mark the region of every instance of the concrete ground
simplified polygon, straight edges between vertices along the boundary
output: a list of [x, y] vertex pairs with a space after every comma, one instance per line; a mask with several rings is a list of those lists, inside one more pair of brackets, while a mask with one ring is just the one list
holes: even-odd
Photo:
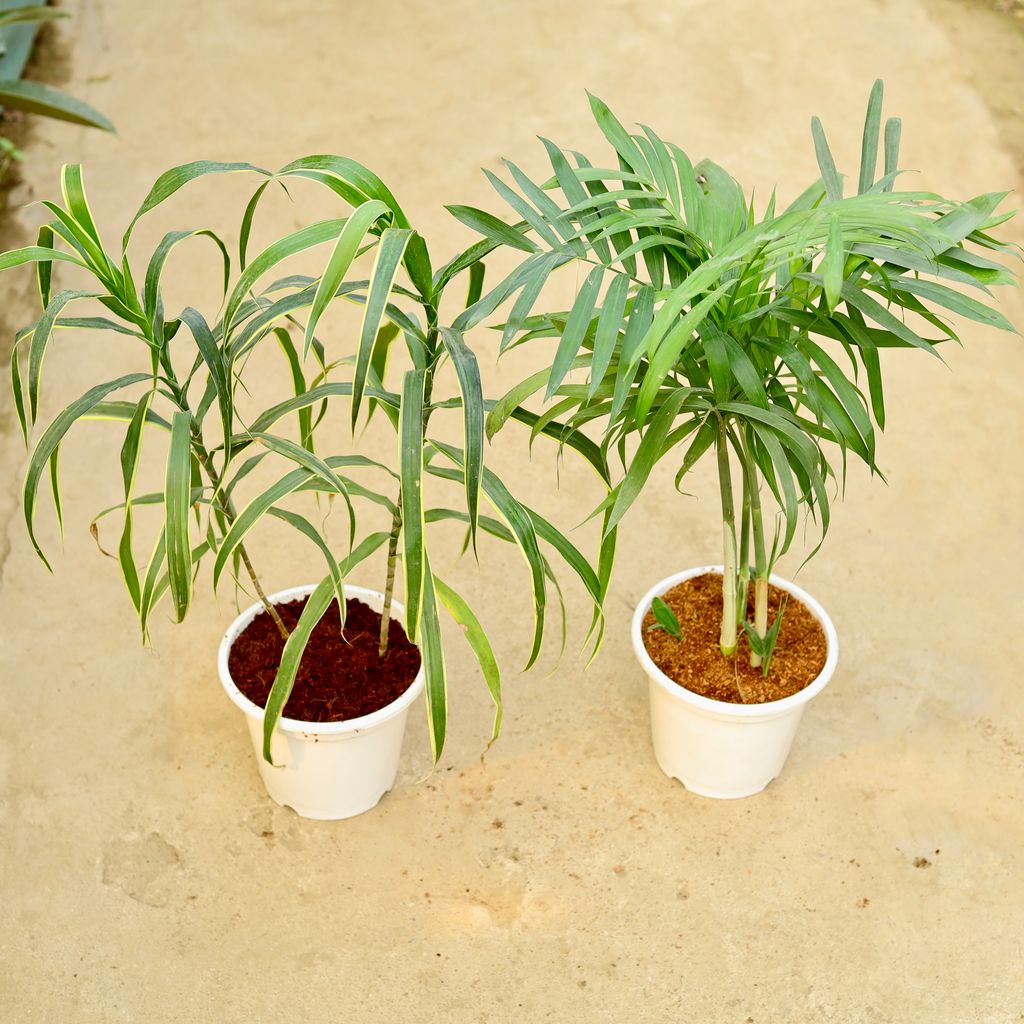
[[[603, 653], [586, 673], [570, 652], [521, 677], [529, 612], [517, 554], [487, 546], [481, 572], [437, 548], [436, 558], [490, 625], [506, 669], [506, 732], [483, 760], [490, 711], [483, 685], [453, 630], [449, 654], [453, 728], [441, 766], [431, 776], [423, 716], [413, 715], [397, 787], [374, 812], [344, 823], [305, 822], [264, 797], [242, 721], [215, 679], [215, 645], [234, 612], [227, 591], [214, 600], [205, 575], [188, 624], [156, 623], [153, 649], [143, 650], [115, 567], [97, 552], [85, 526], [95, 509], [117, 500], [119, 428], [88, 425], [64, 445], [66, 543], [51, 579], [30, 550], [16, 503], [25, 457], [4, 401], [0, 506], [0, 1019], [6, 1022], [627, 1022], [1007, 1022], [1024, 1020], [1024, 724], [1022, 635], [1024, 351], [1019, 339], [969, 327], [947, 364], [897, 352], [887, 359], [890, 422], [880, 450], [889, 486], [854, 473], [824, 550], [797, 578], [829, 608], [842, 638], [841, 667], [807, 713], [785, 774], [759, 797], [732, 803], [701, 800], [659, 774], [649, 747], [645, 683], [629, 649], [627, 625], [635, 599], [663, 574], [717, 558], [717, 524], [707, 467], [692, 481], [697, 500], [675, 496], [668, 467], [652, 482], [623, 537]], [[15, 204], [55, 194], [60, 163], [82, 160], [97, 218], [113, 239], [160, 170], [191, 158], [246, 159], [271, 167], [308, 152], [346, 152], [379, 170], [441, 254], [469, 238], [441, 209], [446, 201], [496, 206], [478, 169], [508, 155], [540, 171], [539, 134], [596, 150], [583, 89], [601, 94], [624, 119], [648, 121], [695, 156], [712, 155], [765, 198], [773, 182], [790, 197], [815, 174], [808, 118], [821, 114], [842, 166], [855, 169], [865, 97], [875, 76], [886, 78], [889, 110], [904, 116], [904, 166], [921, 169], [920, 184], [962, 197], [1019, 184], [1021, 26], [992, 10], [945, 0], [824, 4], [809, 0], [573, 3], [376, 2], [70, 3], [68, 86], [114, 119], [117, 138], [64, 126], [36, 126]], [[557, 493], [553, 459], [510, 429], [494, 448], [494, 464], [518, 492], [568, 527], [598, 498], [589, 473], [567, 459]], [[63, 337], [48, 357], [44, 416], [139, 356], [108, 337]], [[235, 227], [247, 185], [214, 181], [183, 191], [139, 238], [140, 248], [170, 227]], [[281, 588], [319, 575], [314, 554], [273, 530], [256, 550], [270, 587]], [[178, 258], [170, 305], [212, 297], [213, 263]], [[32, 317], [30, 273], [2, 281], [4, 338]], [[304, 192], [296, 206], [271, 201], [259, 227], [268, 237], [309, 218]], [[484, 357], [489, 389], [497, 394], [527, 363]], [[10, 213], [7, 245], [29, 239], [41, 213], [31, 206]], [[255, 366], [257, 387], [280, 395], [279, 366]], [[1024, 304], [1016, 293], [1003, 301], [1008, 316], [1024, 324]], [[583, 613], [583, 594], [569, 586], [569, 613]], [[47, 510], [43, 535], [57, 549]], [[358, 582], [377, 583], [376, 564]]]

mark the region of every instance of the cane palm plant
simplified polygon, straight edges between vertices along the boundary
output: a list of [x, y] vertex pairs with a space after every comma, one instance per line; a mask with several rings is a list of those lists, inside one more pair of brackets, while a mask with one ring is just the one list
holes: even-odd
[[[767, 585], [774, 561], [792, 544], [803, 510], [816, 518], [823, 538], [829, 524], [830, 491], [843, 475], [851, 452], [876, 472], [876, 431], [886, 423], [880, 351], [907, 347], [938, 357], [938, 344], [959, 337], [946, 318], [949, 313], [1006, 331], [1014, 328], [990, 303], [990, 286], [1011, 283], [1014, 277], [990, 255], [1012, 250], [992, 232], [1013, 214], [996, 212], [1005, 193], [989, 193], [962, 203], [930, 192], [897, 190], [901, 122], [891, 117], [882, 128], [882, 82], [875, 82], [868, 105], [855, 190], [839, 174], [819, 119], [812, 119], [812, 135], [821, 177], [788, 206], [779, 209], [774, 191], [762, 215], [726, 170], [707, 159], [694, 165], [684, 151], [646, 126], [631, 134], [597, 97], [590, 97], [593, 116], [612, 149], [611, 160], [597, 163], [542, 139], [554, 174], [538, 183], [507, 161], [512, 182], [487, 174], [516, 219], [511, 226], [484, 210], [450, 207], [455, 216], [490, 239], [529, 254], [499, 288], [514, 299], [501, 332], [500, 350], [528, 343], [546, 345], [548, 366], [513, 388], [491, 411], [486, 429], [493, 435], [512, 411], [539, 393], [548, 404], [535, 423], [571, 439], [594, 423], [604, 455], [618, 450], [625, 473], [600, 507], [608, 537], [636, 499], [656, 463], [671, 455], [677, 462], [676, 486], [705, 453], [714, 452], [720, 485], [724, 568], [720, 644], [724, 656], [735, 651], [753, 577], [755, 620], [747, 626], [754, 665], [771, 652]], [[587, 270], [570, 310], [534, 312], [548, 275], [571, 263]], [[781, 513], [773, 537], [766, 497], [770, 496]]]
[[[38, 244], [0, 255], [0, 270], [36, 263], [42, 310], [41, 318], [18, 333], [11, 361], [14, 398], [26, 442], [39, 416], [43, 361], [51, 342], [64, 328], [112, 331], [138, 340], [139, 368], [112, 380], [98, 382], [54, 417], [33, 447], [24, 488], [24, 516], [35, 550], [46, 561], [34, 528], [41, 482], [48, 476], [60, 522], [59, 456], [67, 431], [80, 420], [114, 420], [127, 424], [120, 453], [124, 495], [92, 522], [119, 513], [122, 523], [116, 558], [145, 639], [157, 604], [168, 594], [177, 622], [189, 612], [200, 562], [211, 559], [214, 585], [227, 574], [251, 587], [286, 640], [264, 719], [264, 758], [291, 690], [306, 641], [334, 600], [344, 616], [343, 579], [382, 546], [387, 551], [379, 653], [385, 658], [397, 563], [403, 570], [407, 633], [422, 649], [431, 744], [436, 761], [446, 734], [447, 698], [439, 609], [444, 608], [461, 627], [478, 660], [496, 706], [494, 736], [501, 719], [500, 675], [489, 639], [466, 600], [431, 571], [426, 526], [443, 520], [465, 523], [473, 550], [480, 530], [519, 546], [529, 569], [535, 619], [529, 665], [540, 652], [551, 566], [539, 547], [544, 541], [563, 557], [597, 601], [601, 586], [580, 552], [540, 514], [520, 503], [484, 462], [484, 405], [477, 362], [458, 327], [439, 323], [439, 304], [453, 283], [468, 276], [468, 305], [479, 299], [489, 243], [477, 244], [434, 271], [426, 245], [387, 186], [367, 168], [344, 157], [320, 155], [295, 161], [273, 174], [248, 164], [197, 162], [174, 168], [157, 179], [113, 253], [104, 245], [88, 204], [80, 166], [63, 168], [61, 203], [43, 202], [53, 219], [40, 230]], [[165, 233], [145, 263], [142, 285], [129, 247], [137, 223], [185, 185], [205, 175], [242, 172], [262, 178], [241, 219], [238, 273], [224, 240], [210, 229]], [[251, 531], [270, 516], [284, 522], [317, 545], [327, 569], [291, 634], [264, 591], [248, 548]], [[347, 215], [310, 224], [274, 241], [250, 259], [247, 251], [255, 217], [268, 186], [298, 177], [328, 187]], [[165, 307], [161, 277], [176, 247], [194, 238], [213, 243], [223, 264], [223, 300], [216, 319], [188, 306], [172, 316]], [[362, 413], [386, 415], [397, 437], [394, 457], [323, 451], [323, 425], [330, 402], [347, 399], [353, 431]], [[243, 379], [250, 355], [266, 340], [280, 347], [288, 395], [255, 413], [245, 407]], [[302, 491], [343, 501], [349, 516], [348, 551], [337, 554], [314, 521], [287, 505], [289, 496]], [[355, 345], [339, 357], [321, 334], [329, 307], [339, 298], [363, 307]], [[155, 432], [167, 439], [163, 490], [140, 495], [134, 489], [145, 439]], [[320, 276], [292, 274], [264, 283], [285, 260], [319, 246], [330, 246], [330, 256]], [[149, 505], [161, 511], [161, 524], [147, 560], [137, 563], [137, 513]], [[464, 507], [430, 506], [425, 495], [427, 477], [458, 482], [464, 493]], [[466, 439], [462, 448], [433, 439], [428, 430], [436, 413], [457, 413]], [[282, 464], [283, 474], [242, 503], [246, 480], [268, 457]], [[70, 265], [90, 286], [53, 292], [54, 266]], [[356, 503], [383, 510], [385, 529], [360, 530]], [[387, 354], [399, 336], [406, 346], [410, 368], [395, 370]], [[455, 394], [436, 394], [447, 363], [454, 367]], [[70, 306], [98, 303], [100, 315], [71, 316]], [[294, 415], [295, 437], [278, 431], [283, 420]], [[373, 258], [368, 276], [355, 278], [356, 268]], [[495, 507], [497, 519], [482, 513], [482, 498]], [[332, 380], [342, 366], [349, 379]], [[399, 373], [394, 391], [385, 379]]]

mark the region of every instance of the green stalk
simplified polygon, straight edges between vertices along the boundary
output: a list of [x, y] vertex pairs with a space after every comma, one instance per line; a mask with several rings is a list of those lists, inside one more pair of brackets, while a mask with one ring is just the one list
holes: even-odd
[[385, 658], [388, 646], [389, 627], [393, 597], [397, 556], [397, 549], [402, 526], [401, 493], [396, 498], [391, 531], [389, 539], [386, 582], [384, 594], [384, 603], [382, 608], [378, 652], [380, 658]]
[[729, 657], [734, 654], [737, 644], [737, 583], [735, 517], [731, 473], [728, 454], [728, 438], [724, 419], [720, 419], [718, 439], [716, 444], [718, 459], [723, 527], [724, 557], [723, 566], [723, 609], [720, 638], [720, 648], [724, 656]]
[[749, 547], [750, 543], [750, 526], [751, 516], [750, 489], [747, 475], [744, 471], [742, 478], [742, 490], [739, 545], [739, 577], [737, 595], [737, 617], [740, 622], [746, 619], [749, 591], [750, 565]]
[[[755, 596], [754, 630], [763, 641], [767, 631], [769, 580], [769, 571], [761, 504], [755, 466], [745, 439], [741, 437], [745, 476], [745, 488], [749, 495], [750, 503], [751, 527], [754, 542]], [[750, 663], [754, 668], [761, 665], [761, 656], [750, 650]]]

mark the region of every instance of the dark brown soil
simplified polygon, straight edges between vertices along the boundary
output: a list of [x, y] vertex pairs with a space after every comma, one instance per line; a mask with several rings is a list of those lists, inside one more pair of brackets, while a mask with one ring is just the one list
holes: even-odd
[[[337, 601], [333, 603], [314, 629], [300, 663], [293, 689], [283, 713], [288, 718], [311, 722], [339, 722], [363, 716], [389, 705], [409, 688], [420, 667], [420, 650], [410, 643], [400, 622], [390, 620], [388, 650], [383, 660], [377, 655], [381, 616], [359, 600], [349, 599], [346, 604], [346, 623], [342, 634]], [[238, 689], [252, 702], [264, 708], [274, 680], [285, 642], [267, 613], [260, 612], [234, 642], [229, 657], [229, 672]], [[286, 627], [293, 630], [307, 601], [303, 599], [275, 605]]]
[[[682, 642], [661, 630], [648, 629], [656, 621], [650, 611], [643, 622], [643, 635], [646, 649], [658, 668], [681, 686], [702, 696], [729, 703], [764, 703], [785, 698], [808, 686], [821, 672], [827, 658], [827, 641], [822, 627], [806, 607], [792, 595], [788, 598], [768, 677], [764, 678], [760, 667], [754, 668], [749, 665], [749, 648], [743, 629], [735, 654], [729, 658], [723, 657], [719, 645], [722, 604], [722, 577], [717, 574], [706, 574], [686, 580], [661, 596], [677, 616], [683, 633]], [[785, 592], [771, 585], [769, 591], [769, 625], [774, 620]], [[748, 621], [753, 621], [753, 591], [750, 587]]]

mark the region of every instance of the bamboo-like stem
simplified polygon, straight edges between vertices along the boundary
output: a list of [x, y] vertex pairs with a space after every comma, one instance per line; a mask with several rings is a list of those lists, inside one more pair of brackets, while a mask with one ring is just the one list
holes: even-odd
[[[751, 531], [753, 536], [755, 580], [754, 587], [755, 604], [754, 617], [754, 631], [763, 640], [767, 633], [768, 599], [769, 586], [768, 581], [769, 571], [765, 540], [762, 511], [755, 465], [746, 442], [741, 435], [741, 442], [744, 462], [745, 480], [750, 499]], [[751, 667], [761, 666], [762, 657], [751, 649], [750, 656]]]
[[391, 532], [389, 538], [386, 581], [384, 595], [384, 601], [381, 613], [381, 619], [378, 652], [380, 658], [384, 658], [387, 652], [390, 620], [392, 607], [398, 544], [402, 523], [401, 493], [399, 492], [394, 509]]
[[724, 418], [719, 420], [719, 431], [716, 445], [717, 449], [723, 525], [724, 559], [723, 570], [723, 609], [720, 638], [720, 648], [723, 654], [728, 657], [734, 654], [737, 644], [737, 613], [736, 590], [737, 584], [735, 518], [731, 473], [728, 452], [728, 437]]
[[748, 476], [745, 471], [742, 476], [742, 491], [739, 536], [737, 607], [737, 616], [740, 623], [746, 619], [748, 602], [750, 571], [750, 557], [749, 553], [750, 539], [750, 524], [751, 516], [750, 493]]
[[[233, 501], [224, 495], [221, 486], [221, 479], [195, 425], [193, 425], [193, 449], [200, 464], [207, 474], [213, 487], [215, 500], [228, 521], [233, 522], [237, 514]], [[275, 625], [284, 640], [289, 639], [290, 633], [273, 604], [267, 596], [260, 582], [244, 544], [239, 544], [237, 550], [259, 600]]]

